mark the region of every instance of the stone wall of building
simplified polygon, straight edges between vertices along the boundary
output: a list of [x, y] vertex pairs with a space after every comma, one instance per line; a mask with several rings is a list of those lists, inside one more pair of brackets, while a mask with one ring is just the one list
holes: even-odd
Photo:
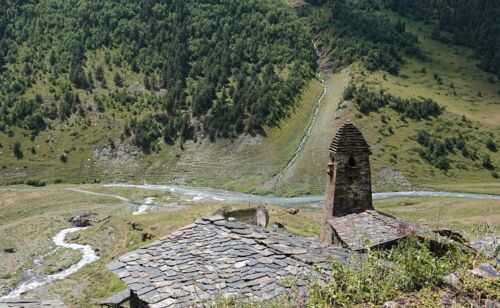
[[228, 207], [222, 208], [213, 214], [221, 215], [227, 218], [235, 218], [237, 221], [245, 223], [259, 226], [263, 227], [267, 227], [269, 220], [269, 214], [267, 210], [264, 206], [258, 206], [254, 207], [242, 209], [235, 209]]
[[323, 228], [319, 238], [323, 243], [332, 244], [334, 240], [334, 233], [327, 221], [332, 218], [349, 214], [373, 209], [372, 202], [371, 175], [369, 157], [371, 153], [368, 145], [360, 131], [351, 123], [347, 121], [337, 132], [330, 146], [330, 156], [331, 160], [328, 165], [327, 174], [327, 184], [325, 194], [323, 224]]

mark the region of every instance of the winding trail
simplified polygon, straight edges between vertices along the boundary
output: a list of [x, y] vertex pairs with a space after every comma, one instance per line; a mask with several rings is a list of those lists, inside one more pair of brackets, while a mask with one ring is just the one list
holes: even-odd
[[131, 200], [127, 198], [121, 196], [109, 194], [101, 193], [94, 192], [76, 188], [69, 188], [68, 190], [81, 193], [93, 195], [104, 196], [115, 198], [128, 203], [135, 205], [135, 203]]
[[[34, 262], [33, 268], [28, 270], [23, 273], [23, 277], [25, 277], [21, 283], [17, 285], [15, 289], [5, 296], [0, 298], [0, 300], [17, 298], [24, 293], [50, 283], [63, 279], [72, 274], [75, 273], [86, 265], [90, 264], [98, 260], [99, 257], [90, 245], [82, 245], [73, 243], [69, 243], [64, 240], [67, 234], [83, 230], [84, 230], [88, 227], [80, 228], [72, 228], [64, 229], [57, 233], [52, 239], [56, 247], [56, 248], [51, 251], [47, 254], [36, 258]], [[49, 275], [38, 275], [33, 271], [43, 265], [43, 259], [53, 253], [60, 248], [67, 248], [80, 251], [82, 253], [82, 257], [79, 262], [60, 272]]]

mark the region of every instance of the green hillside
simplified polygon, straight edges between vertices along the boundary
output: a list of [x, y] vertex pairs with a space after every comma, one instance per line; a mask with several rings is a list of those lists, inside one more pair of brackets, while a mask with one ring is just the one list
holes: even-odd
[[[283, 177], [282, 183], [287, 191], [320, 192], [324, 186], [324, 162], [327, 158], [325, 151], [336, 128], [349, 118], [363, 131], [372, 148], [372, 176], [376, 190], [394, 190], [415, 188], [438, 188], [448, 190], [487, 192], [498, 193], [500, 186], [499, 174], [500, 156], [498, 149], [500, 142], [500, 84], [498, 77], [481, 69], [480, 60], [476, 58], [476, 52], [470, 48], [442, 42], [433, 38], [435, 25], [403, 17], [392, 11], [365, 1], [311, 1], [314, 5], [304, 4], [298, 7], [300, 14], [311, 24], [322, 55], [321, 63], [324, 70], [334, 72], [333, 78], [329, 78], [330, 97], [324, 105], [304, 149]], [[334, 73], [348, 66], [350, 81], [339, 77], [347, 73]], [[410, 39], [412, 48], [408, 53], [407, 44], [398, 44], [405, 38]], [[362, 24], [371, 24], [373, 29], [357, 27]]]
[[[469, 33], [474, 25], [478, 37], [497, 32], [494, 20], [486, 27], [470, 14], [450, 15], [463, 7], [431, 5], [432, 14], [423, 19], [423, 7], [406, 2], [396, 7], [392, 1], [280, 1], [270, 0], [201, 2], [197, 1], [146, 2], [108, 1], [104, 3], [87, 0], [73, 1], [1, 2], [5, 13], [0, 19], [0, 36], [2, 67], [0, 82], [0, 183], [8, 183], [130, 181], [162, 182], [282, 194], [319, 193], [323, 190], [326, 150], [336, 128], [349, 118], [359, 126], [372, 146], [373, 178], [377, 191], [426, 187], [458, 190], [498, 192], [500, 160], [500, 83], [495, 70], [494, 38], [485, 43], [459, 41], [459, 33]], [[327, 88], [320, 105], [323, 88], [314, 74], [318, 63]], [[473, 1], [470, 11], [484, 11], [491, 4], [480, 5]], [[317, 46], [320, 57], [316, 62], [312, 41]], [[295, 157], [295, 152], [302, 140], [304, 145]], [[19, 22], [9, 24], [9, 16]], [[311, 123], [310, 133], [302, 139]]]
[[[1, 182], [37, 177], [42, 180], [91, 181], [108, 178], [108, 170], [102, 170], [95, 153], [109, 148], [114, 152], [121, 149], [134, 163], [119, 165], [117, 180], [125, 180], [143, 170], [144, 164], [154, 161], [174, 165], [188, 143], [212, 143], [219, 139], [234, 140], [240, 135], [263, 136], [269, 134], [297, 109], [301, 110], [300, 98], [315, 70], [314, 52], [309, 32], [293, 10], [274, 1], [261, 0], [238, 2], [160, 1], [41, 1], [31, 2], [3, 1], [0, 8], [5, 13], [0, 21], [0, 33], [2, 68], [0, 80], [0, 139], [2, 175]], [[280, 147], [293, 146], [288, 143]]]

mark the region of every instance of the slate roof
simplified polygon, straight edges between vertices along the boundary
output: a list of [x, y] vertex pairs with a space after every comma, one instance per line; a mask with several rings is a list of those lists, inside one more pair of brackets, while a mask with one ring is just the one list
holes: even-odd
[[[329, 261], [338, 261], [346, 264], [350, 262], [350, 255], [358, 255], [343, 248], [325, 246], [314, 239], [308, 239], [281, 232], [271, 231], [257, 226], [236, 222], [221, 216], [213, 216], [200, 219], [193, 224], [184, 227], [166, 237], [147, 246], [122, 256], [117, 260], [109, 264], [108, 268], [124, 282], [139, 298], [151, 307], [176, 307], [191, 306], [197, 302], [214, 299], [217, 295], [237, 298], [246, 297], [262, 299], [272, 299], [288, 291], [286, 287], [278, 284], [280, 278], [311, 272], [312, 263], [327, 270]], [[298, 286], [306, 285], [302, 280]]]
[[334, 217], [327, 221], [335, 231], [343, 243], [351, 250], [364, 250], [366, 246], [375, 247], [390, 243], [408, 236], [410, 230], [408, 224], [396, 218], [374, 210], [368, 210], [360, 212]]
[[104, 306], [104, 305], [109, 306], [117, 306], [122, 304], [130, 298], [130, 289], [127, 288], [99, 302], [98, 304]]
[[365, 152], [370, 153], [369, 145], [364, 138], [362, 134], [353, 123], [347, 122], [339, 128], [329, 148], [330, 152], [334, 154], [338, 152], [348, 152], [352, 153], [359, 152]]

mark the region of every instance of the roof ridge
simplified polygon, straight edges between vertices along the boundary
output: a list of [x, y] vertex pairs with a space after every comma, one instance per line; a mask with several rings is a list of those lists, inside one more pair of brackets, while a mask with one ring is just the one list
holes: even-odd
[[340, 126], [337, 131], [329, 147], [330, 152], [335, 153], [341, 151], [363, 151], [370, 152], [369, 146], [363, 135], [355, 125], [349, 121]]

